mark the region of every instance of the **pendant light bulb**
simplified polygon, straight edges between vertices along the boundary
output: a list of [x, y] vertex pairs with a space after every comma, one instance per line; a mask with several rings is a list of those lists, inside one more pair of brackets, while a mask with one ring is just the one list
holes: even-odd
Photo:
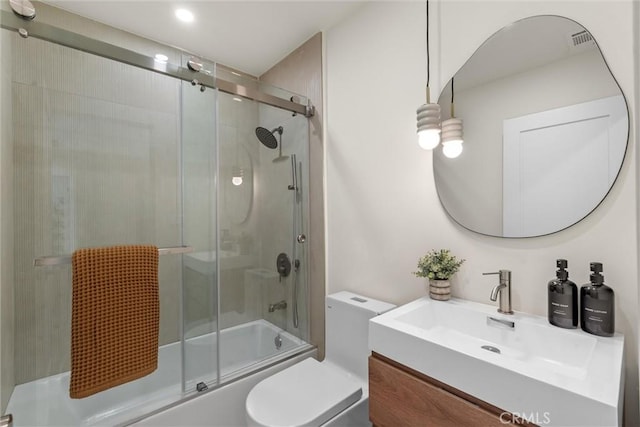
[[461, 154], [463, 150], [463, 146], [462, 141], [457, 141], [453, 142], [450, 142], [446, 144], [443, 144], [443, 153], [446, 157], [451, 158], [456, 158]]
[[443, 154], [449, 158], [456, 158], [463, 152], [463, 135], [462, 130], [463, 128], [462, 119], [456, 118], [451, 118], [442, 122], [442, 136]]
[[425, 150], [431, 150], [435, 148], [439, 144], [440, 140], [440, 131], [433, 129], [428, 130], [423, 130], [418, 132], [418, 143], [421, 148]]
[[417, 109], [417, 121], [418, 143], [421, 148], [425, 150], [432, 150], [440, 143], [440, 122], [441, 108], [439, 104], [426, 103], [421, 106]]
[[238, 186], [242, 185], [243, 181], [243, 170], [240, 168], [236, 166], [235, 165], [232, 169], [232, 179], [231, 181], [233, 185]]

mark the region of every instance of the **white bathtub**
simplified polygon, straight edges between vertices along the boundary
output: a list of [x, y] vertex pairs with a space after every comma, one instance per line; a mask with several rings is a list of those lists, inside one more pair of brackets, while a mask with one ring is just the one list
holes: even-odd
[[[115, 425], [137, 419], [160, 408], [172, 405], [193, 393], [183, 394], [181, 382], [181, 347], [179, 342], [159, 347], [158, 370], [143, 378], [105, 391], [83, 399], [69, 399], [69, 373], [67, 372], [16, 386], [6, 411], [13, 414], [15, 426], [70, 426]], [[310, 345], [264, 320], [258, 320], [220, 331], [220, 384], [223, 385], [272, 365], [280, 359], [284, 360], [311, 349]], [[185, 372], [187, 380], [187, 390], [193, 389], [198, 382], [204, 382], [215, 388], [217, 360], [216, 348], [217, 338], [215, 332], [189, 339], [185, 344]], [[277, 349], [274, 340], [279, 333], [282, 340], [281, 348]], [[224, 390], [228, 386], [223, 386], [213, 392]]]

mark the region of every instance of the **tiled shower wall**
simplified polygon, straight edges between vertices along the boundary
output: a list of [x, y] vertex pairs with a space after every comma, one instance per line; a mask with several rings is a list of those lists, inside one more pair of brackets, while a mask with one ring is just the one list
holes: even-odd
[[[301, 305], [300, 314], [301, 323], [298, 328], [294, 328], [291, 321], [293, 308], [291, 299], [293, 272], [281, 281], [276, 270], [276, 257], [282, 251], [292, 257], [292, 224], [293, 192], [287, 188], [291, 181], [291, 154], [297, 153], [306, 170], [307, 164], [306, 148], [308, 135], [307, 120], [299, 115], [294, 117], [290, 112], [219, 92], [218, 102], [219, 136], [218, 140], [219, 166], [218, 195], [218, 207], [221, 253], [232, 253], [232, 258], [221, 257], [219, 289], [220, 307], [220, 328], [224, 329], [257, 319], [264, 319], [303, 338], [308, 340], [306, 307]], [[281, 161], [273, 161], [281, 155], [279, 149], [268, 149], [261, 144], [255, 134], [256, 126], [262, 126], [270, 130], [283, 125]], [[230, 183], [234, 166], [242, 167], [244, 175], [243, 183], [237, 187]], [[287, 309], [269, 313], [268, 306], [281, 300], [287, 300]], [[305, 286], [302, 278], [300, 302], [306, 301]], [[240, 266], [235, 260], [239, 258], [245, 260]]]
[[[222, 329], [261, 318], [248, 301], [251, 286], [245, 272], [255, 266], [257, 259], [257, 246], [260, 240], [256, 233], [259, 207], [255, 202], [255, 195], [260, 187], [257, 172], [259, 165], [259, 143], [254, 132], [258, 122], [258, 103], [224, 93], [218, 93], [218, 152], [219, 158], [218, 203], [220, 250], [248, 260], [240, 266], [235, 265], [230, 259], [221, 257], [219, 265], [220, 269], [219, 294], [220, 302], [220, 325]], [[235, 166], [243, 170], [243, 184], [236, 186], [231, 183]]]
[[[68, 254], [77, 248], [123, 244], [151, 243], [160, 247], [180, 245], [179, 208], [179, 83], [173, 79], [77, 51], [34, 39], [25, 40], [11, 34], [13, 53], [10, 62], [12, 66], [13, 135], [14, 147], [14, 199], [15, 307], [15, 382], [19, 384], [68, 370], [70, 353], [71, 271], [70, 265], [33, 268], [33, 257]], [[180, 268], [179, 256], [160, 257], [161, 344], [178, 339]]]
[[[261, 316], [267, 320], [303, 339], [308, 342], [307, 278], [308, 274], [307, 252], [306, 244], [295, 243], [296, 250], [294, 258], [294, 202], [295, 192], [288, 188], [292, 183], [291, 155], [296, 154], [297, 167], [300, 178], [296, 213], [299, 226], [297, 232], [307, 233], [308, 201], [308, 120], [300, 115], [293, 116], [290, 112], [263, 105], [259, 105], [259, 125], [271, 130], [282, 125], [282, 157], [279, 150], [271, 150], [261, 146], [259, 154], [260, 166], [258, 170], [261, 185], [255, 199], [261, 210], [258, 216], [259, 256], [259, 267], [273, 273], [276, 278], [269, 280], [263, 280], [260, 296]], [[297, 329], [293, 323], [294, 302], [293, 298], [296, 275], [293, 265], [290, 274], [280, 280], [276, 268], [276, 259], [281, 252], [290, 258], [292, 265], [297, 258], [303, 262], [297, 275], [299, 323]], [[267, 312], [268, 306], [283, 300], [287, 302], [287, 308], [271, 313]]]

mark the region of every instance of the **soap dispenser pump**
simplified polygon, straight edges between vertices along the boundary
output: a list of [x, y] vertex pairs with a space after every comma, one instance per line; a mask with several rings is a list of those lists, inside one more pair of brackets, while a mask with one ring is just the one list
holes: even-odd
[[592, 262], [590, 265], [591, 274], [589, 283], [581, 287], [580, 295], [581, 309], [581, 328], [585, 331], [592, 334], [602, 336], [613, 336], [615, 329], [615, 315], [614, 292], [612, 289], [604, 284], [604, 278], [601, 273], [603, 269], [602, 263], [596, 262]]
[[559, 327], [572, 329], [577, 328], [578, 322], [578, 290], [576, 284], [568, 279], [568, 273], [566, 269], [568, 265], [567, 260], [563, 259], [557, 259], [556, 262], [557, 269], [556, 274], [556, 279], [552, 280], [548, 283], [548, 319], [551, 324]]

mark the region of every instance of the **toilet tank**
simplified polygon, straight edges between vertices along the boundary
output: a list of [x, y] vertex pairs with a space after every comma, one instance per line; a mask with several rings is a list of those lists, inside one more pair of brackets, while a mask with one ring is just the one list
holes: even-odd
[[366, 381], [368, 374], [368, 357], [370, 353], [368, 346], [368, 323], [371, 318], [395, 308], [395, 305], [345, 291], [326, 296], [325, 314], [326, 330], [326, 360], [331, 362], [353, 373]]

